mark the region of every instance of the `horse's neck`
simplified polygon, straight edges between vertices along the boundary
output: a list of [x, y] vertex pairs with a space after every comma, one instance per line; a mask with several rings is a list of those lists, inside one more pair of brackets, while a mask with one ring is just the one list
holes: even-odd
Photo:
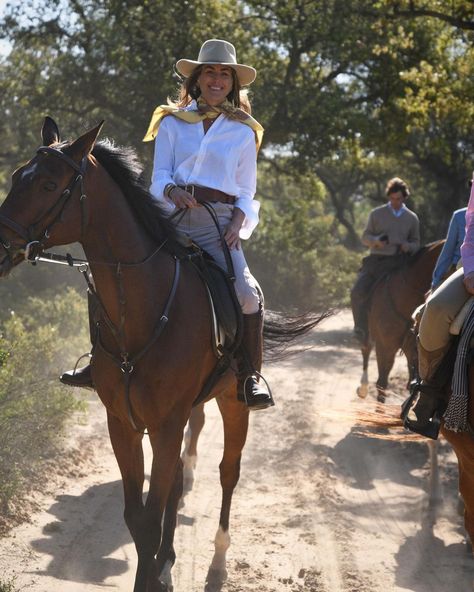
[[[119, 324], [124, 311], [127, 323], [139, 322], [150, 323], [160, 297], [160, 284], [166, 292], [168, 281], [168, 276], [172, 274], [172, 262], [170, 257], [161, 253], [153, 254], [159, 246], [149, 236], [136, 219], [121, 190], [110, 178], [96, 169], [94, 182], [89, 185], [95, 189], [88, 194], [90, 213], [90, 221], [82, 241], [82, 245], [91, 269], [97, 293], [112, 322]], [[150, 298], [150, 294], [154, 294], [155, 298]]]
[[149, 254], [155, 244], [136, 219], [122, 191], [103, 169], [95, 168], [93, 172], [93, 177], [89, 182], [90, 189], [86, 187], [88, 207], [90, 211], [87, 228], [82, 240], [84, 250], [89, 260], [101, 261], [113, 263], [117, 262], [130, 263], [142, 260]]

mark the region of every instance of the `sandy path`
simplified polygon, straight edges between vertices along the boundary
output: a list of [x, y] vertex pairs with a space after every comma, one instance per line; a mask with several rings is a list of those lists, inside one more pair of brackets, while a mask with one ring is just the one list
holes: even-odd
[[[346, 312], [326, 321], [310, 338], [318, 347], [265, 371], [274, 389], [278, 407], [251, 415], [251, 429], [242, 464], [242, 476], [234, 498], [231, 526], [232, 545], [228, 553], [228, 582], [211, 592], [403, 592], [466, 592], [474, 590], [474, 561], [466, 551], [462, 521], [457, 512], [457, 471], [454, 455], [445, 440], [440, 445], [442, 503], [435, 512], [429, 510], [427, 493], [428, 453], [425, 443], [387, 441], [356, 436], [350, 418], [325, 417], [320, 411], [376, 409], [374, 389], [363, 402], [354, 395], [360, 375], [360, 353], [349, 343], [350, 317]], [[136, 553], [122, 519], [122, 492], [115, 461], [108, 442], [102, 409], [95, 403], [91, 405], [89, 425], [76, 428], [85, 435], [94, 432], [96, 455], [87, 471], [63, 482], [53, 497], [40, 497], [42, 510], [0, 542], [0, 580], [15, 577], [16, 588], [32, 592], [95, 592], [105, 589], [132, 592]], [[176, 545], [178, 559], [174, 571], [175, 592], [203, 592], [213, 549], [213, 540], [218, 522], [220, 495], [218, 468], [222, 447], [222, 425], [214, 402], [207, 405], [207, 421], [200, 442], [195, 485], [180, 511]], [[405, 376], [403, 359], [398, 358], [394, 375]], [[403, 397], [394, 395], [387, 402], [399, 403]], [[375, 368], [371, 367], [371, 379], [375, 379]]]

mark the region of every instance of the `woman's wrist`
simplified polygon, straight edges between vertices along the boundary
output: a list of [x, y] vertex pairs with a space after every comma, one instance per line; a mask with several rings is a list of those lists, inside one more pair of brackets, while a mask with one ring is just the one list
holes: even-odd
[[178, 186], [174, 183], [168, 183], [165, 187], [163, 191], [164, 196], [168, 198], [169, 199], [171, 199], [171, 192]]

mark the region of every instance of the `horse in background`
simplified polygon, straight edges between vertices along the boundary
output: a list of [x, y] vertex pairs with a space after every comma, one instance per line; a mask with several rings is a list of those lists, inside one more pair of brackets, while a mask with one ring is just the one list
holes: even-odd
[[[14, 172], [10, 191], [0, 208], [0, 278], [26, 259], [31, 260], [53, 246], [80, 242], [88, 259], [82, 266], [89, 288], [95, 291], [101, 307], [101, 321], [91, 363], [93, 383], [106, 409], [110, 439], [122, 476], [125, 504], [124, 517], [139, 557], [133, 592], [172, 592], [171, 569], [176, 559], [173, 544], [178, 504], [183, 490], [183, 471], [180, 452], [184, 429], [197, 398], [216, 364], [212, 335], [212, 322], [206, 287], [177, 238], [171, 222], [163, 215], [141, 180], [142, 170], [131, 149], [117, 148], [106, 142], [96, 143], [102, 124], [90, 130], [72, 142], [61, 142], [57, 124], [47, 116], [42, 127], [42, 144], [30, 161]], [[246, 439], [250, 412], [237, 398], [237, 384], [234, 372], [229, 368], [220, 378], [207, 399], [216, 398], [224, 426], [224, 449], [220, 469], [222, 501], [214, 554], [207, 577], [218, 585], [226, 579], [226, 552], [230, 544], [229, 526], [232, 497], [239, 478], [241, 456]], [[271, 339], [284, 344], [312, 329], [324, 315], [300, 318], [290, 325], [286, 319], [273, 315], [268, 324]], [[142, 442], [145, 432], [149, 438], [153, 454], [148, 495], [143, 499], [145, 472]]]
[[411, 329], [413, 324], [412, 315], [416, 308], [424, 302], [425, 296], [431, 285], [432, 274], [445, 240], [440, 240], [422, 247], [415, 255], [408, 257], [405, 265], [383, 278], [376, 285], [372, 295], [368, 319], [369, 335], [367, 342], [362, 345], [363, 371], [360, 385], [357, 390], [358, 397], [365, 398], [368, 392], [368, 364], [371, 351], [375, 345], [378, 374], [376, 385], [378, 402], [385, 402], [389, 375], [394, 363], [396, 353], [400, 350], [405, 354], [408, 366], [409, 382], [414, 378], [414, 373], [417, 362], [416, 339]]

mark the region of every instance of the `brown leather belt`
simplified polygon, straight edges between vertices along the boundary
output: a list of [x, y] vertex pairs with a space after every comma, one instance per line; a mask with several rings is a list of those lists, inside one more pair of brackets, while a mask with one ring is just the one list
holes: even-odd
[[190, 193], [198, 202], [220, 202], [225, 203], [234, 204], [236, 200], [236, 197], [228, 194], [216, 189], [194, 185], [179, 185], [179, 187]]

